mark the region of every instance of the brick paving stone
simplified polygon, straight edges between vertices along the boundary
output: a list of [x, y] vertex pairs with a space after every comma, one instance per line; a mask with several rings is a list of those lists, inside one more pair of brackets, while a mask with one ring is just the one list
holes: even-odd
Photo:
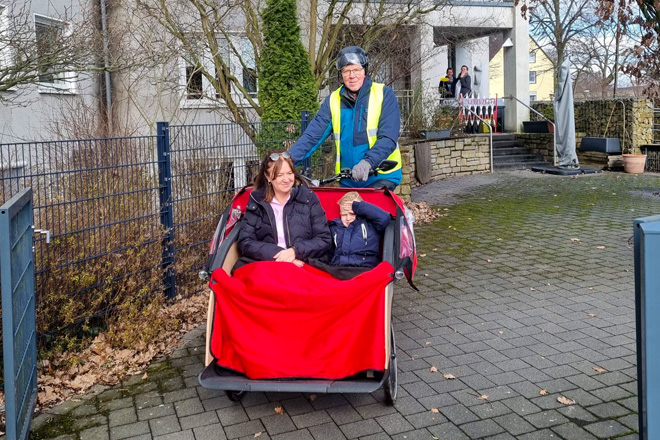
[[511, 413], [511, 410], [499, 401], [494, 402], [489, 402], [470, 407], [470, 410], [482, 419], [485, 419], [499, 416]]
[[194, 427], [193, 432], [196, 440], [226, 440], [227, 438], [224, 431], [222, 426], [219, 424], [212, 424], [204, 426], [195, 428]]
[[382, 431], [382, 429], [375, 420], [371, 419], [372, 420], [365, 420], [354, 422], [339, 426], [344, 435], [349, 439], [356, 438], [368, 435], [377, 433]]
[[625, 426], [626, 426], [635, 431], [639, 431], [639, 421], [638, 414], [630, 414], [623, 417], [621, 417], [617, 418], [617, 421]]
[[109, 440], [109, 431], [107, 426], [97, 426], [92, 428], [86, 429], [80, 432], [80, 440]]
[[132, 407], [111, 411], [108, 416], [110, 429], [115, 426], [124, 425], [136, 422], [138, 419], [134, 408]]
[[631, 393], [619, 386], [613, 386], [611, 387], [602, 388], [591, 391], [590, 390], [591, 394], [604, 401], [608, 401], [617, 400], [629, 397]]
[[400, 414], [391, 414], [386, 416], [376, 417], [376, 420], [380, 426], [384, 429], [387, 434], [391, 435], [411, 430], [415, 428]]
[[615, 402], [608, 402], [600, 404], [586, 407], [587, 410], [592, 413], [597, 417], [601, 419], [606, 419], [618, 417], [628, 414], [631, 411]]
[[178, 416], [182, 417], [203, 412], [204, 412], [204, 407], [201, 402], [199, 398], [195, 397], [196, 398], [185, 399], [187, 400], [181, 400], [174, 402], [174, 408]]
[[345, 439], [344, 435], [338, 427], [333, 423], [326, 423], [328, 424], [319, 425], [308, 428], [311, 434], [315, 440], [338, 440]]
[[298, 429], [291, 419], [287, 414], [274, 414], [269, 416], [263, 417], [260, 419], [269, 435], [273, 437], [278, 434], [292, 431], [296, 431]]
[[635, 396], [625, 399], [619, 400], [618, 403], [629, 409], [629, 410], [633, 412], [637, 412], [638, 410], [638, 401], [637, 396]]
[[227, 438], [232, 439], [239, 438], [245, 436], [252, 436], [254, 439], [254, 434], [265, 431], [264, 427], [260, 420], [254, 420], [228, 426], [223, 427], [227, 437]]
[[166, 417], [157, 418], [149, 420], [151, 432], [154, 436], [164, 435], [169, 433], [181, 431], [181, 428], [177, 418], [175, 415], [165, 416]]
[[396, 413], [396, 409], [392, 406], [384, 405], [381, 403], [375, 403], [373, 404], [359, 406], [355, 408], [358, 413], [363, 417], [361, 418], [367, 419], [391, 414]]
[[539, 430], [518, 436], [518, 440], [549, 440], [555, 438], [556, 436], [551, 430], [547, 429], [542, 429], [544, 430]]
[[479, 420], [479, 418], [466, 407], [460, 404], [455, 404], [457, 405], [446, 406], [439, 409], [442, 414], [448, 419], [452, 422], [458, 425]]
[[101, 411], [111, 411], [131, 407], [133, 406], [133, 397], [126, 397], [99, 403], [99, 407]]
[[540, 412], [542, 410], [539, 408], [524, 397], [519, 396], [517, 397], [502, 400], [502, 403], [508, 407], [514, 412], [519, 415], [524, 416], [531, 414]]
[[239, 404], [232, 402], [234, 404], [231, 406], [222, 408], [217, 410], [216, 413], [218, 417], [221, 424], [226, 427], [233, 424], [247, 422], [249, 418], [243, 407]]
[[215, 410], [202, 413], [188, 416], [184, 417], [179, 417], [179, 421], [181, 425], [184, 430], [220, 422]]
[[173, 414], [175, 413], [173, 404], [162, 404], [155, 407], [151, 407], [142, 409], [138, 409], [137, 413], [138, 417], [138, 420], [147, 420]]
[[514, 438], [510, 433], [505, 432], [492, 436], [486, 437], [485, 440], [515, 440], [515, 436]]
[[457, 401], [451, 395], [447, 394], [437, 394], [432, 396], [419, 399], [418, 402], [423, 406], [428, 409], [435, 408], [440, 408], [450, 406], [457, 404]]
[[565, 440], [593, 440], [597, 439], [593, 435], [586, 431], [582, 428], [574, 423], [570, 422], [571, 423], [567, 423], [553, 427], [552, 430], [554, 432], [561, 438]]
[[146, 421], [143, 421], [135, 423], [128, 424], [112, 427], [110, 429], [110, 440], [118, 440], [127, 438], [133, 436], [150, 433], [148, 422]]
[[557, 411], [553, 410], [549, 410], [538, 413], [532, 414], [525, 416], [526, 420], [533, 425], [538, 428], [545, 428], [568, 422], [568, 420], [562, 414]]
[[536, 430], [533, 426], [518, 415], [514, 413], [510, 413], [508, 414], [496, 417], [493, 420], [497, 423], [504, 429], [508, 432], [515, 436]]
[[492, 420], [479, 420], [481, 421], [472, 422], [461, 425], [460, 428], [467, 434], [469, 438], [474, 439], [481, 438], [494, 435], [503, 432], [505, 428], [503, 428]]
[[195, 440], [195, 438], [192, 430], [184, 430], [186, 431], [177, 432], [168, 434], [161, 436], [154, 437], [154, 440]]
[[432, 437], [428, 430], [424, 429], [417, 429], [419, 430], [410, 431], [403, 433], [397, 434], [391, 437], [391, 439], [396, 440], [427, 440], [432, 439]]
[[406, 416], [406, 420], [416, 428], [418, 429], [430, 426], [447, 422], [447, 418], [440, 413], [435, 413], [431, 411], [425, 411], [423, 412]]
[[329, 415], [327, 411], [319, 411], [315, 412], [310, 412], [295, 416], [292, 417], [293, 423], [300, 429], [332, 422], [332, 419]]
[[397, 397], [396, 406], [396, 411], [401, 414], [405, 416], [412, 414], [419, 413], [426, 409], [415, 399], [411, 395], [406, 397]]
[[291, 399], [281, 402], [287, 414], [294, 416], [314, 411], [314, 409], [307, 398], [303, 397], [299, 397]]
[[452, 423], [443, 423], [445, 424], [431, 426], [426, 428], [431, 434], [439, 439], [466, 440], [470, 440], [468, 436], [462, 431]]
[[140, 409], [158, 406], [164, 403], [161, 394], [157, 391], [149, 391], [149, 392], [138, 394], [134, 396], [135, 405], [138, 410]]
[[356, 410], [352, 406], [348, 405], [333, 407], [327, 409], [327, 412], [335, 422], [339, 425], [341, 425], [362, 420], [362, 418]]
[[622, 434], [629, 433], [631, 430], [623, 425], [614, 420], [608, 420], [604, 421], [598, 422], [584, 426], [584, 430], [585, 429], [594, 435], [598, 438], [608, 438], [616, 436], [620, 436]]

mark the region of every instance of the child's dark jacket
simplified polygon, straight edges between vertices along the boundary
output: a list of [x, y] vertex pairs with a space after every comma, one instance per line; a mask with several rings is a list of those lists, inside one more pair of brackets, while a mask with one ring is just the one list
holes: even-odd
[[390, 221], [390, 214], [375, 205], [365, 202], [354, 201], [352, 206], [357, 218], [346, 228], [339, 217], [330, 223], [330, 229], [335, 250], [330, 265], [374, 267], [381, 262], [380, 245], [382, 234]]

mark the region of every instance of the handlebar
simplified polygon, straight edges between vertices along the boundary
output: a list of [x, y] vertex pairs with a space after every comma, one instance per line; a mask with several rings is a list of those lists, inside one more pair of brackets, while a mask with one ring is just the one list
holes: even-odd
[[[352, 170], [349, 168], [344, 168], [340, 170], [340, 172], [327, 178], [317, 179], [312, 179], [307, 177], [303, 175], [302, 177], [310, 184], [317, 187], [331, 183], [343, 179], [352, 179]], [[383, 160], [376, 168], [369, 171], [369, 175], [378, 175], [378, 173], [384, 171], [388, 171], [392, 169], [397, 165], [397, 161], [387, 160]]]

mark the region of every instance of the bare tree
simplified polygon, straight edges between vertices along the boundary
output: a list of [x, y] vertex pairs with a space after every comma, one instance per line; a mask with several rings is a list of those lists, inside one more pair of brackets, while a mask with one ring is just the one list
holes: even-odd
[[564, 62], [569, 45], [575, 40], [581, 37], [583, 33], [593, 25], [593, 17], [589, 15], [589, 11], [593, 11], [592, 0], [528, 0], [522, 9], [524, 14], [528, 14], [530, 21], [530, 33], [542, 49], [556, 53], [556, 58], [551, 59], [556, 70]]
[[[38, 83], [43, 86], [55, 86], [76, 80], [76, 73], [99, 71], [103, 69], [98, 63], [99, 34], [95, 24], [94, 11], [82, 11], [76, 16], [69, 10], [65, 10], [57, 16], [37, 21], [30, 12], [30, 1], [9, 3], [6, 7], [0, 6], [0, 102], [9, 102], [27, 89], [23, 86]], [[7, 91], [15, 92], [10, 94], [2, 93]], [[75, 21], [75, 30], [71, 29]]]
[[[174, 64], [177, 58], [183, 58], [186, 65], [185, 93], [201, 96], [208, 100], [221, 102], [237, 122], [249, 122], [264, 113], [251, 82], [245, 80], [248, 75], [259, 77], [259, 60], [263, 47], [262, 22], [259, 14], [265, 4], [260, 0], [175, 0], [134, 0], [135, 6], [132, 10], [141, 12], [160, 26], [159, 31], [152, 27], [147, 28], [152, 35], [144, 35], [142, 41], [156, 38], [160, 44], [162, 57], [166, 55]], [[391, 41], [408, 32], [429, 13], [441, 7], [443, 3], [429, 0], [404, 0], [396, 3], [386, 0], [369, 0], [365, 2], [331, 0], [327, 1], [311, 1], [307, 9], [298, 9], [303, 37], [318, 89], [324, 89], [333, 75], [333, 62], [338, 46], [342, 44], [349, 33], [355, 31], [360, 35], [351, 34], [351, 44], [360, 44], [368, 50], [377, 46], [379, 41]], [[355, 25], [369, 22], [369, 26]], [[250, 130], [249, 124], [244, 124], [245, 129]], [[160, 32], [161, 37], [153, 37]]]

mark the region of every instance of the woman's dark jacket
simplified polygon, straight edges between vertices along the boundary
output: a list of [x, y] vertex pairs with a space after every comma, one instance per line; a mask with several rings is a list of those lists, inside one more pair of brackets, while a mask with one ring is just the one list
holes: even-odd
[[357, 218], [345, 228], [340, 218], [331, 221], [330, 228], [335, 249], [331, 262], [332, 265], [353, 266], [374, 267], [381, 262], [380, 245], [382, 233], [389, 223], [391, 218], [390, 214], [378, 207], [367, 202], [360, 202], [354, 201], [352, 207]]
[[[284, 232], [287, 248], [293, 246], [297, 258], [305, 261], [310, 258], [319, 257], [327, 253], [331, 246], [331, 238], [325, 213], [316, 194], [303, 183], [292, 188], [290, 197], [284, 207]], [[238, 247], [243, 257], [261, 261], [273, 261], [275, 255], [283, 249], [277, 245], [277, 236], [275, 216], [270, 204], [264, 200], [264, 189], [253, 191], [250, 195], [238, 239]]]

